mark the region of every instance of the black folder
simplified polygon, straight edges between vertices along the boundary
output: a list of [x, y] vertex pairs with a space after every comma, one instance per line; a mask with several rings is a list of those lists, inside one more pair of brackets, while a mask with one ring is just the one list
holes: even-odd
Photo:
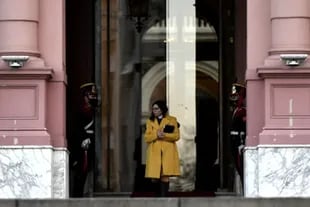
[[173, 133], [174, 129], [174, 126], [172, 125], [166, 125], [163, 130], [164, 133]]

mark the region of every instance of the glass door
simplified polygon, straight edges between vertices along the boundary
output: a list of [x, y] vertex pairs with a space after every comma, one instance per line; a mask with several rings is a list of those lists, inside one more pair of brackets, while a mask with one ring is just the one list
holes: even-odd
[[[163, 46], [161, 61], [155, 61], [151, 67], [145, 69], [145, 72], [142, 77], [142, 125], [148, 117], [152, 102], [158, 99], [163, 99], [167, 101], [169, 109], [169, 114], [177, 117], [180, 124], [181, 138], [177, 143], [180, 155], [182, 176], [172, 179], [170, 186], [170, 191], [214, 191], [217, 186], [219, 157], [218, 156], [219, 143], [218, 128], [218, 105], [219, 91], [218, 87], [219, 75], [218, 52], [218, 38], [214, 26], [204, 18], [199, 18], [196, 14], [196, 6], [194, 1], [182, 0], [165, 0], [166, 11], [165, 16], [147, 29], [142, 39], [143, 49], [142, 60], [144, 64], [149, 65], [148, 62], [156, 57], [155, 54], [151, 55], [151, 45], [157, 44]], [[143, 156], [142, 163], [144, 160], [145, 145], [142, 141], [143, 148], [142, 151]]]
[[[150, 114], [152, 103], [158, 99], [167, 100], [170, 114], [176, 116], [180, 122], [181, 138], [177, 143], [180, 154], [182, 175], [171, 182], [170, 191], [185, 192], [215, 191], [221, 188], [232, 192], [233, 172], [229, 143], [229, 134], [230, 116], [228, 96], [232, 82], [237, 78], [243, 81], [245, 76], [246, 8], [246, 0], [111, 0], [79, 1], [69, 0], [66, 4], [67, 56], [68, 90], [67, 97], [68, 119], [67, 123], [68, 147], [76, 145], [76, 113], [79, 109], [78, 100], [79, 86], [86, 81], [94, 81], [98, 87], [100, 103], [96, 116], [95, 166], [91, 173], [90, 185], [85, 186], [92, 195], [108, 192], [119, 192], [148, 191], [149, 182], [144, 178], [145, 162], [145, 144], [143, 137], [145, 123]], [[86, 22], [82, 28], [80, 22]]]
[[99, 146], [97, 148], [98, 167], [95, 173], [95, 183], [99, 186], [94, 191], [118, 191], [123, 192], [140, 191], [148, 191], [149, 182], [144, 178], [145, 162], [145, 144], [143, 137], [146, 121], [150, 115], [152, 102], [161, 99], [167, 102], [170, 114], [176, 116], [180, 122], [181, 138], [177, 143], [181, 161], [181, 176], [173, 179], [170, 186], [170, 191], [185, 192], [200, 192], [215, 191], [220, 188], [226, 188], [230, 185], [232, 170], [229, 149], [228, 132], [230, 115], [228, 96], [231, 84], [234, 78], [234, 9], [233, 0], [122, 0], [116, 1], [106, 0], [100, 0], [100, 6], [96, 6], [98, 23], [97, 21], [96, 32], [97, 47], [102, 49], [96, 53], [97, 80], [100, 84], [101, 100], [100, 125], [97, 129]]
[[177, 117], [180, 123], [180, 128], [181, 138], [177, 143], [180, 156], [182, 176], [176, 178], [171, 181], [171, 190], [178, 191], [190, 191], [194, 190], [195, 173], [196, 153], [195, 141], [196, 131], [196, 13], [194, 3], [193, 1], [181, 0], [167, 0], [167, 13], [166, 20], [167, 24], [166, 31], [166, 51], [167, 55], [166, 80], [167, 85], [166, 89], [167, 93], [167, 101], [169, 108], [169, 113]]

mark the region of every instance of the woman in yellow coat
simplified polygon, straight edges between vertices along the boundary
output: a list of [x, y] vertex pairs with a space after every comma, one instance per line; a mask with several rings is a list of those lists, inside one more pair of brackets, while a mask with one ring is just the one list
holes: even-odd
[[144, 138], [147, 144], [146, 159], [146, 168], [145, 177], [148, 178], [159, 181], [158, 196], [166, 196], [169, 188], [169, 177], [174, 176], [180, 176], [180, 167], [178, 151], [176, 143], [180, 138], [179, 125], [176, 118], [167, 114], [168, 109], [164, 101], [156, 101], [152, 106], [152, 112], [150, 117], [146, 123], [146, 129], [145, 133]]

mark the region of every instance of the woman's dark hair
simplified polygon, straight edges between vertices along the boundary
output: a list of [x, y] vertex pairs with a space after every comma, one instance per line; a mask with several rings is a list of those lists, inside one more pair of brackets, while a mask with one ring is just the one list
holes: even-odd
[[[162, 111], [162, 115], [165, 116], [168, 111], [168, 108], [165, 101], [161, 100], [157, 100], [159, 101], [155, 101], [152, 105], [152, 107], [155, 105], [157, 105], [160, 109]], [[153, 111], [151, 113], [150, 120], [154, 121], [155, 117]]]

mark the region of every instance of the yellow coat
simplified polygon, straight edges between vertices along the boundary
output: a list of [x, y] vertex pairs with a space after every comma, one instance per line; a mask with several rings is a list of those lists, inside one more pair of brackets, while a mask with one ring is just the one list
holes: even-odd
[[[150, 178], [160, 178], [160, 175], [167, 176], [176, 176], [180, 175], [180, 165], [178, 152], [177, 148], [176, 141], [180, 139], [180, 134], [177, 121], [175, 117], [166, 115], [162, 120], [160, 125], [155, 117], [154, 121], [148, 119], [146, 123], [146, 130], [144, 136], [144, 138], [147, 144], [146, 159], [146, 168], [145, 177]], [[157, 129], [163, 129], [166, 125], [173, 125], [175, 130], [171, 133], [165, 133], [165, 137], [162, 139], [157, 138]]]

